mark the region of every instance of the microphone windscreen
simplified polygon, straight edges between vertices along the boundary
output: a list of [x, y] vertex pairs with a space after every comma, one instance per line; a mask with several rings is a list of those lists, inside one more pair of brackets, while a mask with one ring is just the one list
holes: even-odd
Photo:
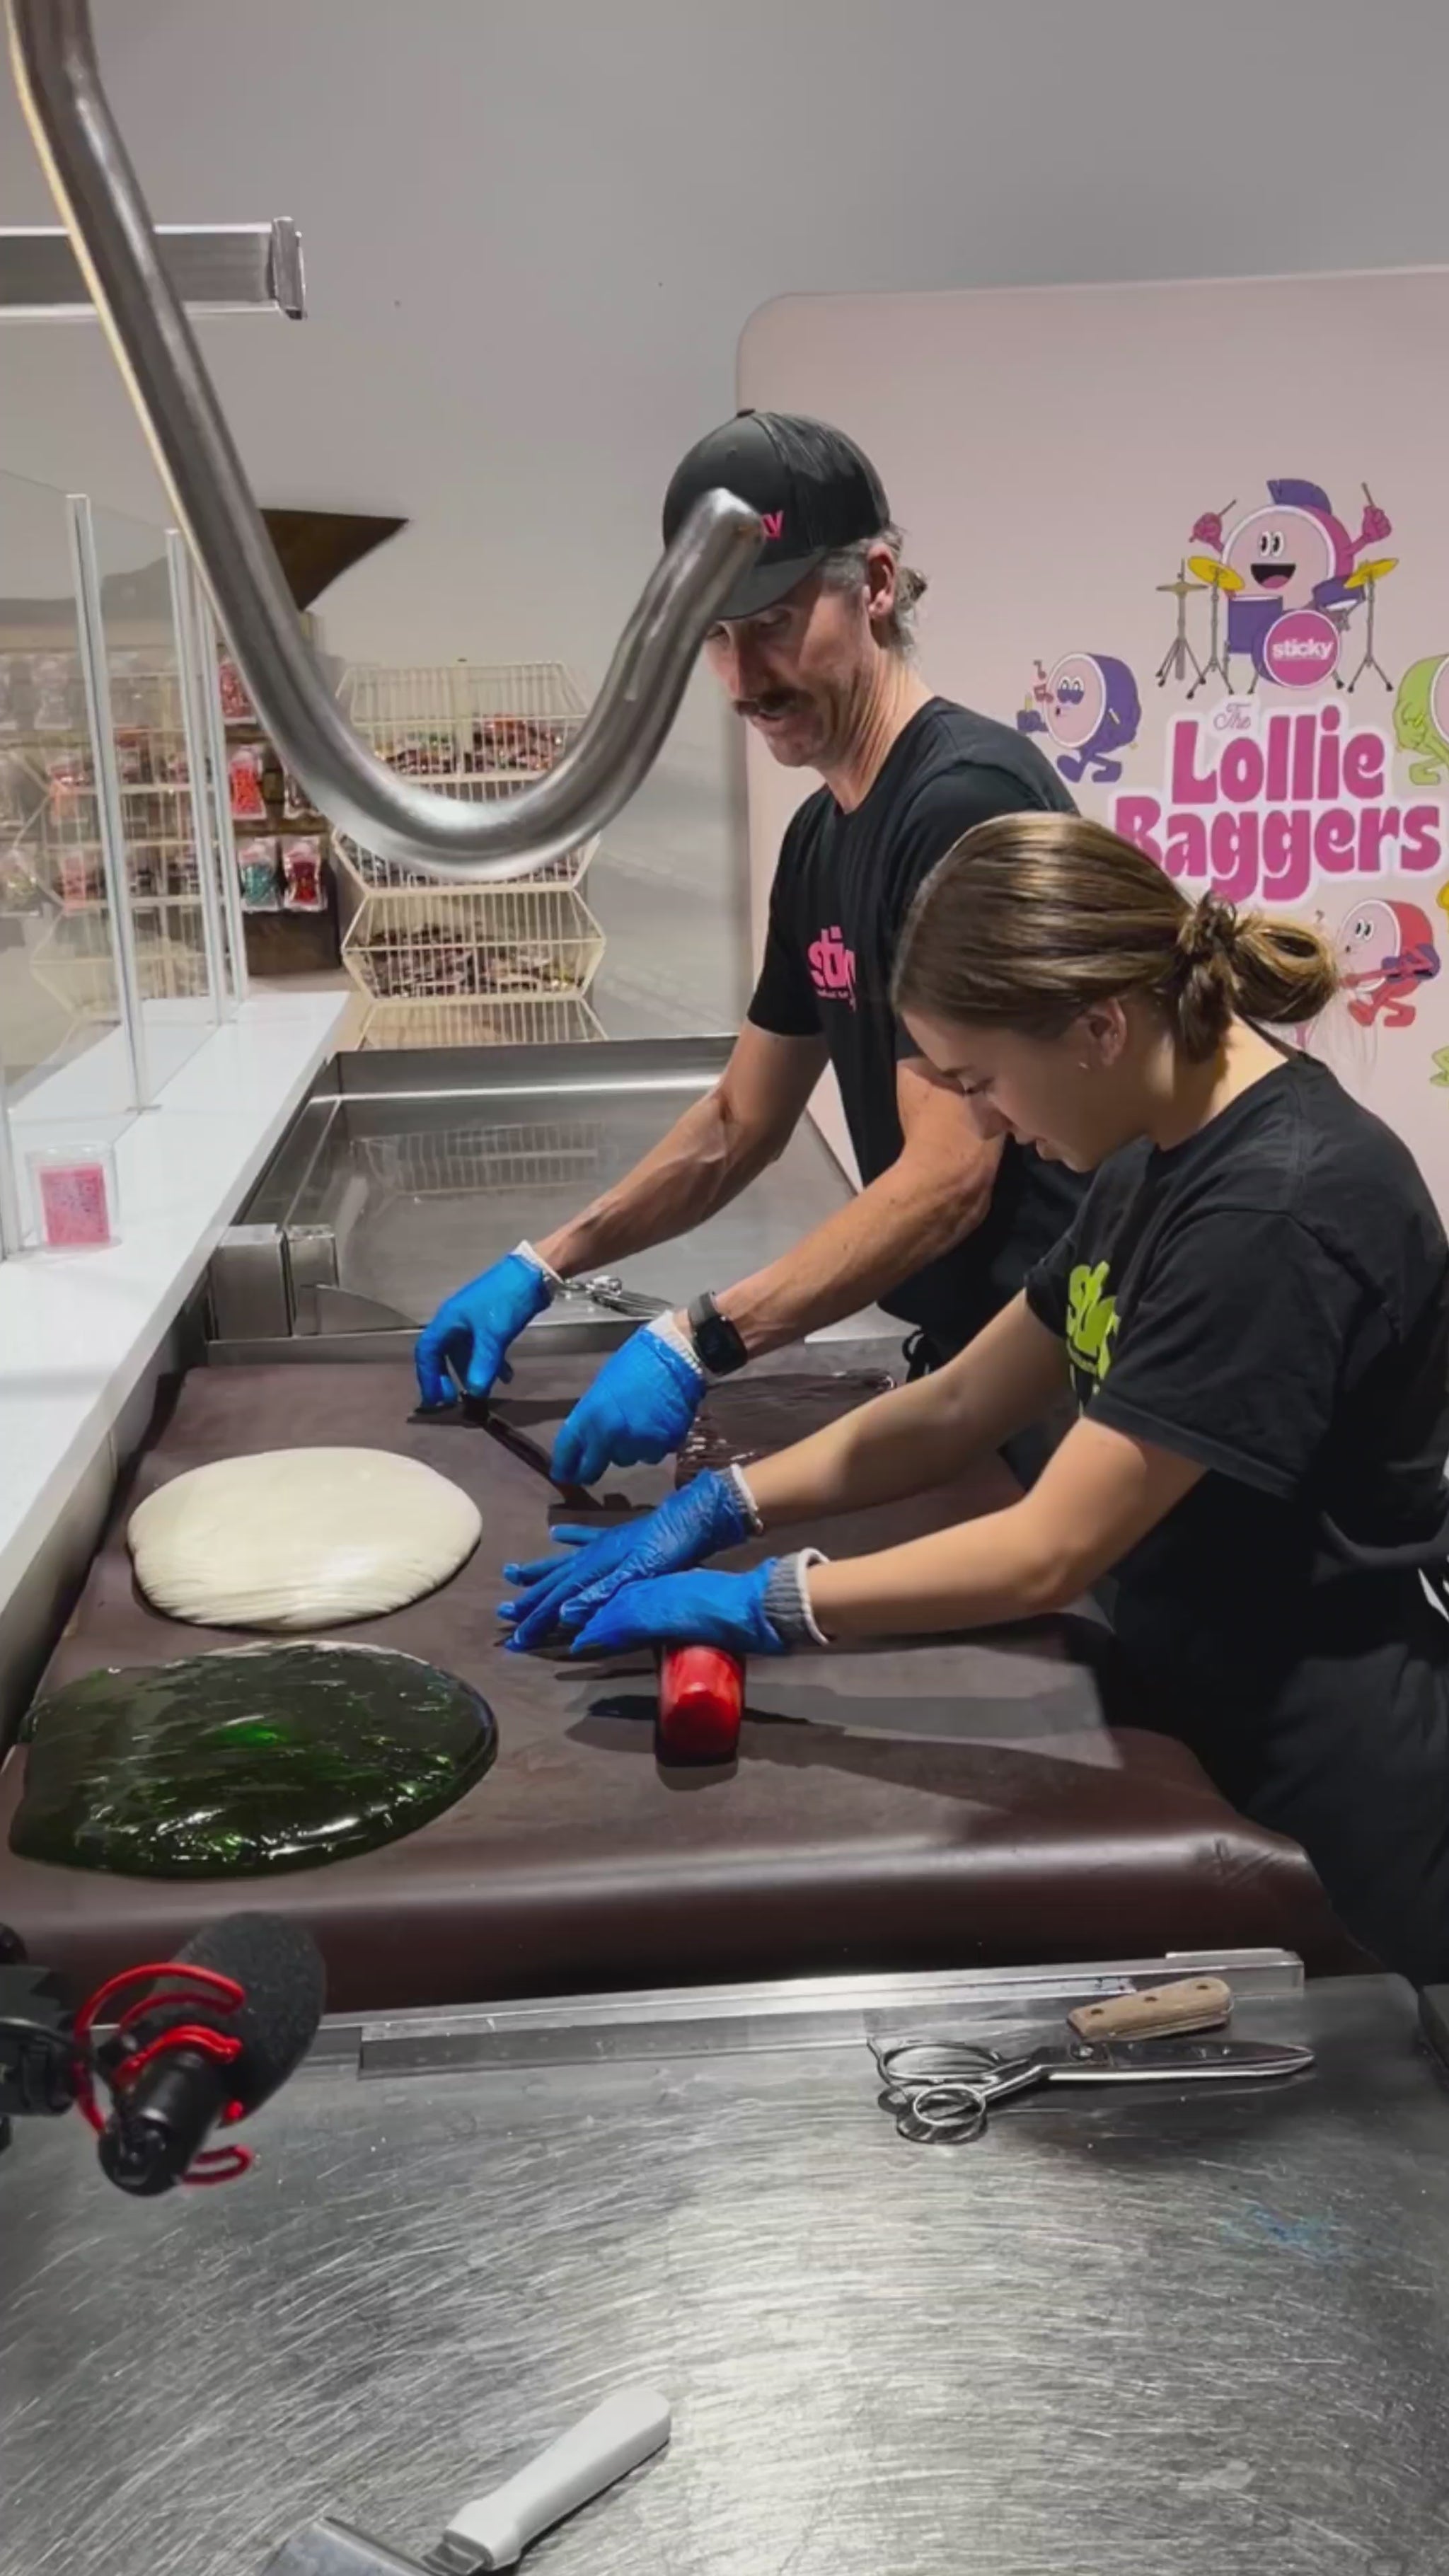
[[175, 1955], [177, 1964], [194, 1966], [234, 1979], [244, 1990], [245, 2002], [231, 2012], [200, 1992], [147, 2012], [141, 2035], [148, 2039], [182, 2023], [201, 2023], [242, 2041], [241, 2055], [227, 2066], [226, 2081], [230, 2094], [251, 2113], [291, 2074], [307, 2052], [325, 2008], [325, 1968], [314, 1939], [302, 1927], [266, 1912], [239, 1912], [200, 1929]]

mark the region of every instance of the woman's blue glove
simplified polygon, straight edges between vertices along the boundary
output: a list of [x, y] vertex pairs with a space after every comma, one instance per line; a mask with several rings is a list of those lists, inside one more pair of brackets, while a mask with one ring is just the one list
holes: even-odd
[[680, 1446], [707, 1391], [706, 1373], [651, 1325], [638, 1330], [610, 1357], [561, 1426], [554, 1445], [551, 1468], [555, 1481], [591, 1485], [608, 1465], [655, 1464]]
[[515, 1250], [455, 1292], [445, 1301], [420, 1335], [414, 1353], [421, 1401], [424, 1407], [445, 1406], [455, 1402], [455, 1389], [447, 1371], [450, 1361], [466, 1393], [485, 1397], [500, 1376], [506, 1381], [512, 1374], [504, 1356], [512, 1340], [550, 1302], [554, 1290], [545, 1272]]
[[525, 1651], [544, 1642], [557, 1626], [577, 1627], [624, 1585], [679, 1570], [739, 1544], [752, 1533], [749, 1512], [733, 1479], [708, 1470], [643, 1518], [600, 1533], [577, 1525], [557, 1525], [550, 1535], [564, 1544], [565, 1553], [503, 1568], [507, 1578], [523, 1587], [518, 1599], [500, 1604], [499, 1617], [515, 1624], [510, 1650]]
[[629, 1584], [598, 1610], [574, 1640], [571, 1653], [615, 1652], [653, 1644], [706, 1644], [739, 1654], [781, 1655], [790, 1649], [765, 1612], [764, 1595], [778, 1560], [769, 1560], [742, 1575], [702, 1569]]

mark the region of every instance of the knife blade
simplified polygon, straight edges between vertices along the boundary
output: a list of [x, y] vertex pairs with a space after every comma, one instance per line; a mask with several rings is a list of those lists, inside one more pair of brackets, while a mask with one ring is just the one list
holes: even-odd
[[1098, 2084], [1104, 2082], [1181, 2081], [1288, 2076], [1310, 2068], [1315, 2054], [1306, 2044], [1203, 2037], [1165, 2041], [1158, 2039], [1127, 2040], [1043, 2053], [1045, 2081], [1055, 2084]]
[[599, 1496], [586, 1487], [554, 1476], [548, 1452], [532, 1436], [493, 1412], [491, 1399], [461, 1390], [457, 1401], [445, 1406], [418, 1406], [409, 1418], [413, 1422], [441, 1426], [452, 1424], [486, 1431], [496, 1442], [550, 1484], [571, 1509], [602, 1510]]

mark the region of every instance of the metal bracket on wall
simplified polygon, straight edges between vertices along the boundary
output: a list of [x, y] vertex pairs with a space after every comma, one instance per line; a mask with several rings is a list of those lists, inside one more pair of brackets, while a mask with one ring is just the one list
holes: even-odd
[[[301, 237], [294, 219], [284, 217], [250, 225], [157, 226], [156, 234], [163, 270], [182, 305], [195, 315], [274, 311], [293, 321], [306, 318], [306, 302]], [[46, 321], [100, 318], [67, 233], [61, 228], [0, 228], [0, 320]]]

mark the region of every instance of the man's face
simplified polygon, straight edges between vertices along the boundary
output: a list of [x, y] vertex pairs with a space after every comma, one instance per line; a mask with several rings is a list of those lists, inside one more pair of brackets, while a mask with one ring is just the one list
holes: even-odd
[[868, 698], [881, 649], [872, 632], [871, 615], [886, 615], [893, 604], [894, 564], [884, 545], [869, 557], [860, 585], [844, 590], [826, 587], [817, 571], [777, 603], [753, 617], [720, 623], [706, 636], [706, 656], [738, 713], [750, 723], [781, 766], [828, 768], [849, 749]]

